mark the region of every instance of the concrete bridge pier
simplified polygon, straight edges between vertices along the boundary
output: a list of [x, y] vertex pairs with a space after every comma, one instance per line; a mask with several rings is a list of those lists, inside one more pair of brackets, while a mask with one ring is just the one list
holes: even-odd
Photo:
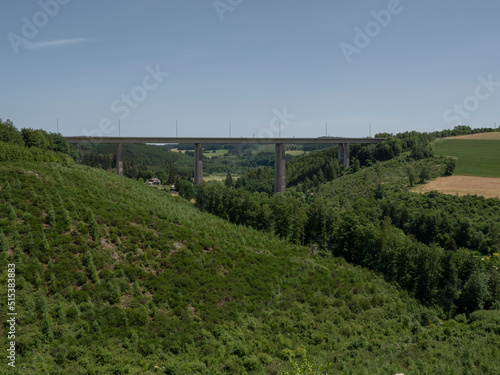
[[339, 143], [338, 146], [338, 159], [339, 165], [344, 163], [344, 145], [343, 143]]
[[285, 153], [286, 145], [283, 143], [276, 143], [275, 146], [276, 153], [275, 164], [275, 184], [274, 193], [284, 193], [286, 188], [286, 164]]
[[345, 143], [344, 146], [344, 165], [347, 170], [350, 166], [350, 145], [349, 143]]
[[119, 176], [123, 176], [124, 175], [123, 166], [123, 158], [122, 143], [118, 143], [117, 154], [117, 163], [116, 165], [117, 169], [117, 173]]
[[350, 167], [350, 147], [349, 143], [339, 143], [338, 146], [338, 158], [339, 164], [343, 164], [346, 170]]
[[203, 181], [203, 171], [202, 150], [202, 144], [200, 143], [195, 143], [195, 163], [194, 180], [194, 184], [196, 185], [200, 185]]

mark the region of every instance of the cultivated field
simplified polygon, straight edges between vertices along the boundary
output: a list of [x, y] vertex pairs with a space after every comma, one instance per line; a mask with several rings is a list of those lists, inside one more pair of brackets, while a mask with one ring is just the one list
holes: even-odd
[[288, 150], [284, 152], [287, 154], [289, 154], [293, 156], [297, 156], [304, 155], [308, 153], [307, 151], [297, 150]]
[[434, 191], [438, 191], [445, 194], [457, 195], [461, 196], [469, 194], [474, 195], [483, 196], [487, 198], [500, 198], [500, 178], [492, 178], [468, 176], [451, 176], [447, 177], [442, 177], [423, 185], [420, 185], [413, 189], [414, 192], [423, 193]]
[[[213, 156], [221, 157], [228, 153], [230, 151], [228, 150], [222, 149], [220, 150], [205, 150], [203, 151], [203, 155], [210, 158], [215, 157]], [[216, 152], [213, 152], [214, 151]]]
[[[226, 178], [227, 175], [225, 174], [214, 174], [212, 175], [207, 175], [203, 177], [204, 181], [219, 181], [224, 182]], [[240, 176], [241, 175], [231, 174], [233, 179], [233, 181], [237, 180]]]
[[448, 140], [455, 140], [459, 139], [472, 140], [500, 140], [500, 132], [491, 132], [487, 133], [481, 133], [468, 135], [445, 138]]
[[[455, 175], [485, 177], [500, 177], [500, 133], [487, 133], [468, 136], [469, 138], [456, 137], [437, 141], [433, 144], [433, 148], [436, 154], [442, 155], [453, 156], [457, 158], [457, 166], [455, 171]], [[499, 137], [497, 141], [495, 137]]]

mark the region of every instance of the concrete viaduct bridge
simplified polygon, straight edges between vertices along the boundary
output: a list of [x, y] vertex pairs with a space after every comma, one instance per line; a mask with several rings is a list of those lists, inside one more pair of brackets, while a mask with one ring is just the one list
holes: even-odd
[[275, 144], [276, 155], [275, 162], [275, 192], [284, 192], [286, 188], [286, 179], [285, 148], [286, 144], [327, 144], [338, 145], [338, 160], [347, 168], [349, 168], [350, 162], [350, 144], [373, 144], [382, 142], [385, 138], [342, 138], [336, 137], [314, 138], [222, 138], [170, 137], [100, 137], [73, 136], [64, 138], [71, 144], [97, 144], [101, 143], [110, 144], [117, 144], [117, 173], [123, 177], [123, 165], [122, 144], [195, 144], [195, 160], [194, 183], [201, 184], [203, 180], [202, 144]]

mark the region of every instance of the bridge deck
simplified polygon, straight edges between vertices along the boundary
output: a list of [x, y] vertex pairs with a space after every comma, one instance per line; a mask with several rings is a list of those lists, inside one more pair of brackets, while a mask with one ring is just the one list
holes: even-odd
[[378, 143], [382, 142], [385, 138], [348, 138], [336, 137], [314, 138], [231, 138], [207, 137], [203, 138], [193, 137], [96, 137], [76, 136], [64, 137], [70, 143], [88, 143], [129, 144], [133, 143], [140, 144], [195, 144], [199, 143], [204, 144], [337, 144], [342, 143], [363, 144]]

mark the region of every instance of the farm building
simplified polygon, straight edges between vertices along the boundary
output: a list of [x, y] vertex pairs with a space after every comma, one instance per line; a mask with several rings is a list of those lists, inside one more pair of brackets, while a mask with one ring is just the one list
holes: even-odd
[[145, 183], [152, 186], [157, 185], [161, 185], [161, 180], [157, 178], [152, 178], [150, 179]]

